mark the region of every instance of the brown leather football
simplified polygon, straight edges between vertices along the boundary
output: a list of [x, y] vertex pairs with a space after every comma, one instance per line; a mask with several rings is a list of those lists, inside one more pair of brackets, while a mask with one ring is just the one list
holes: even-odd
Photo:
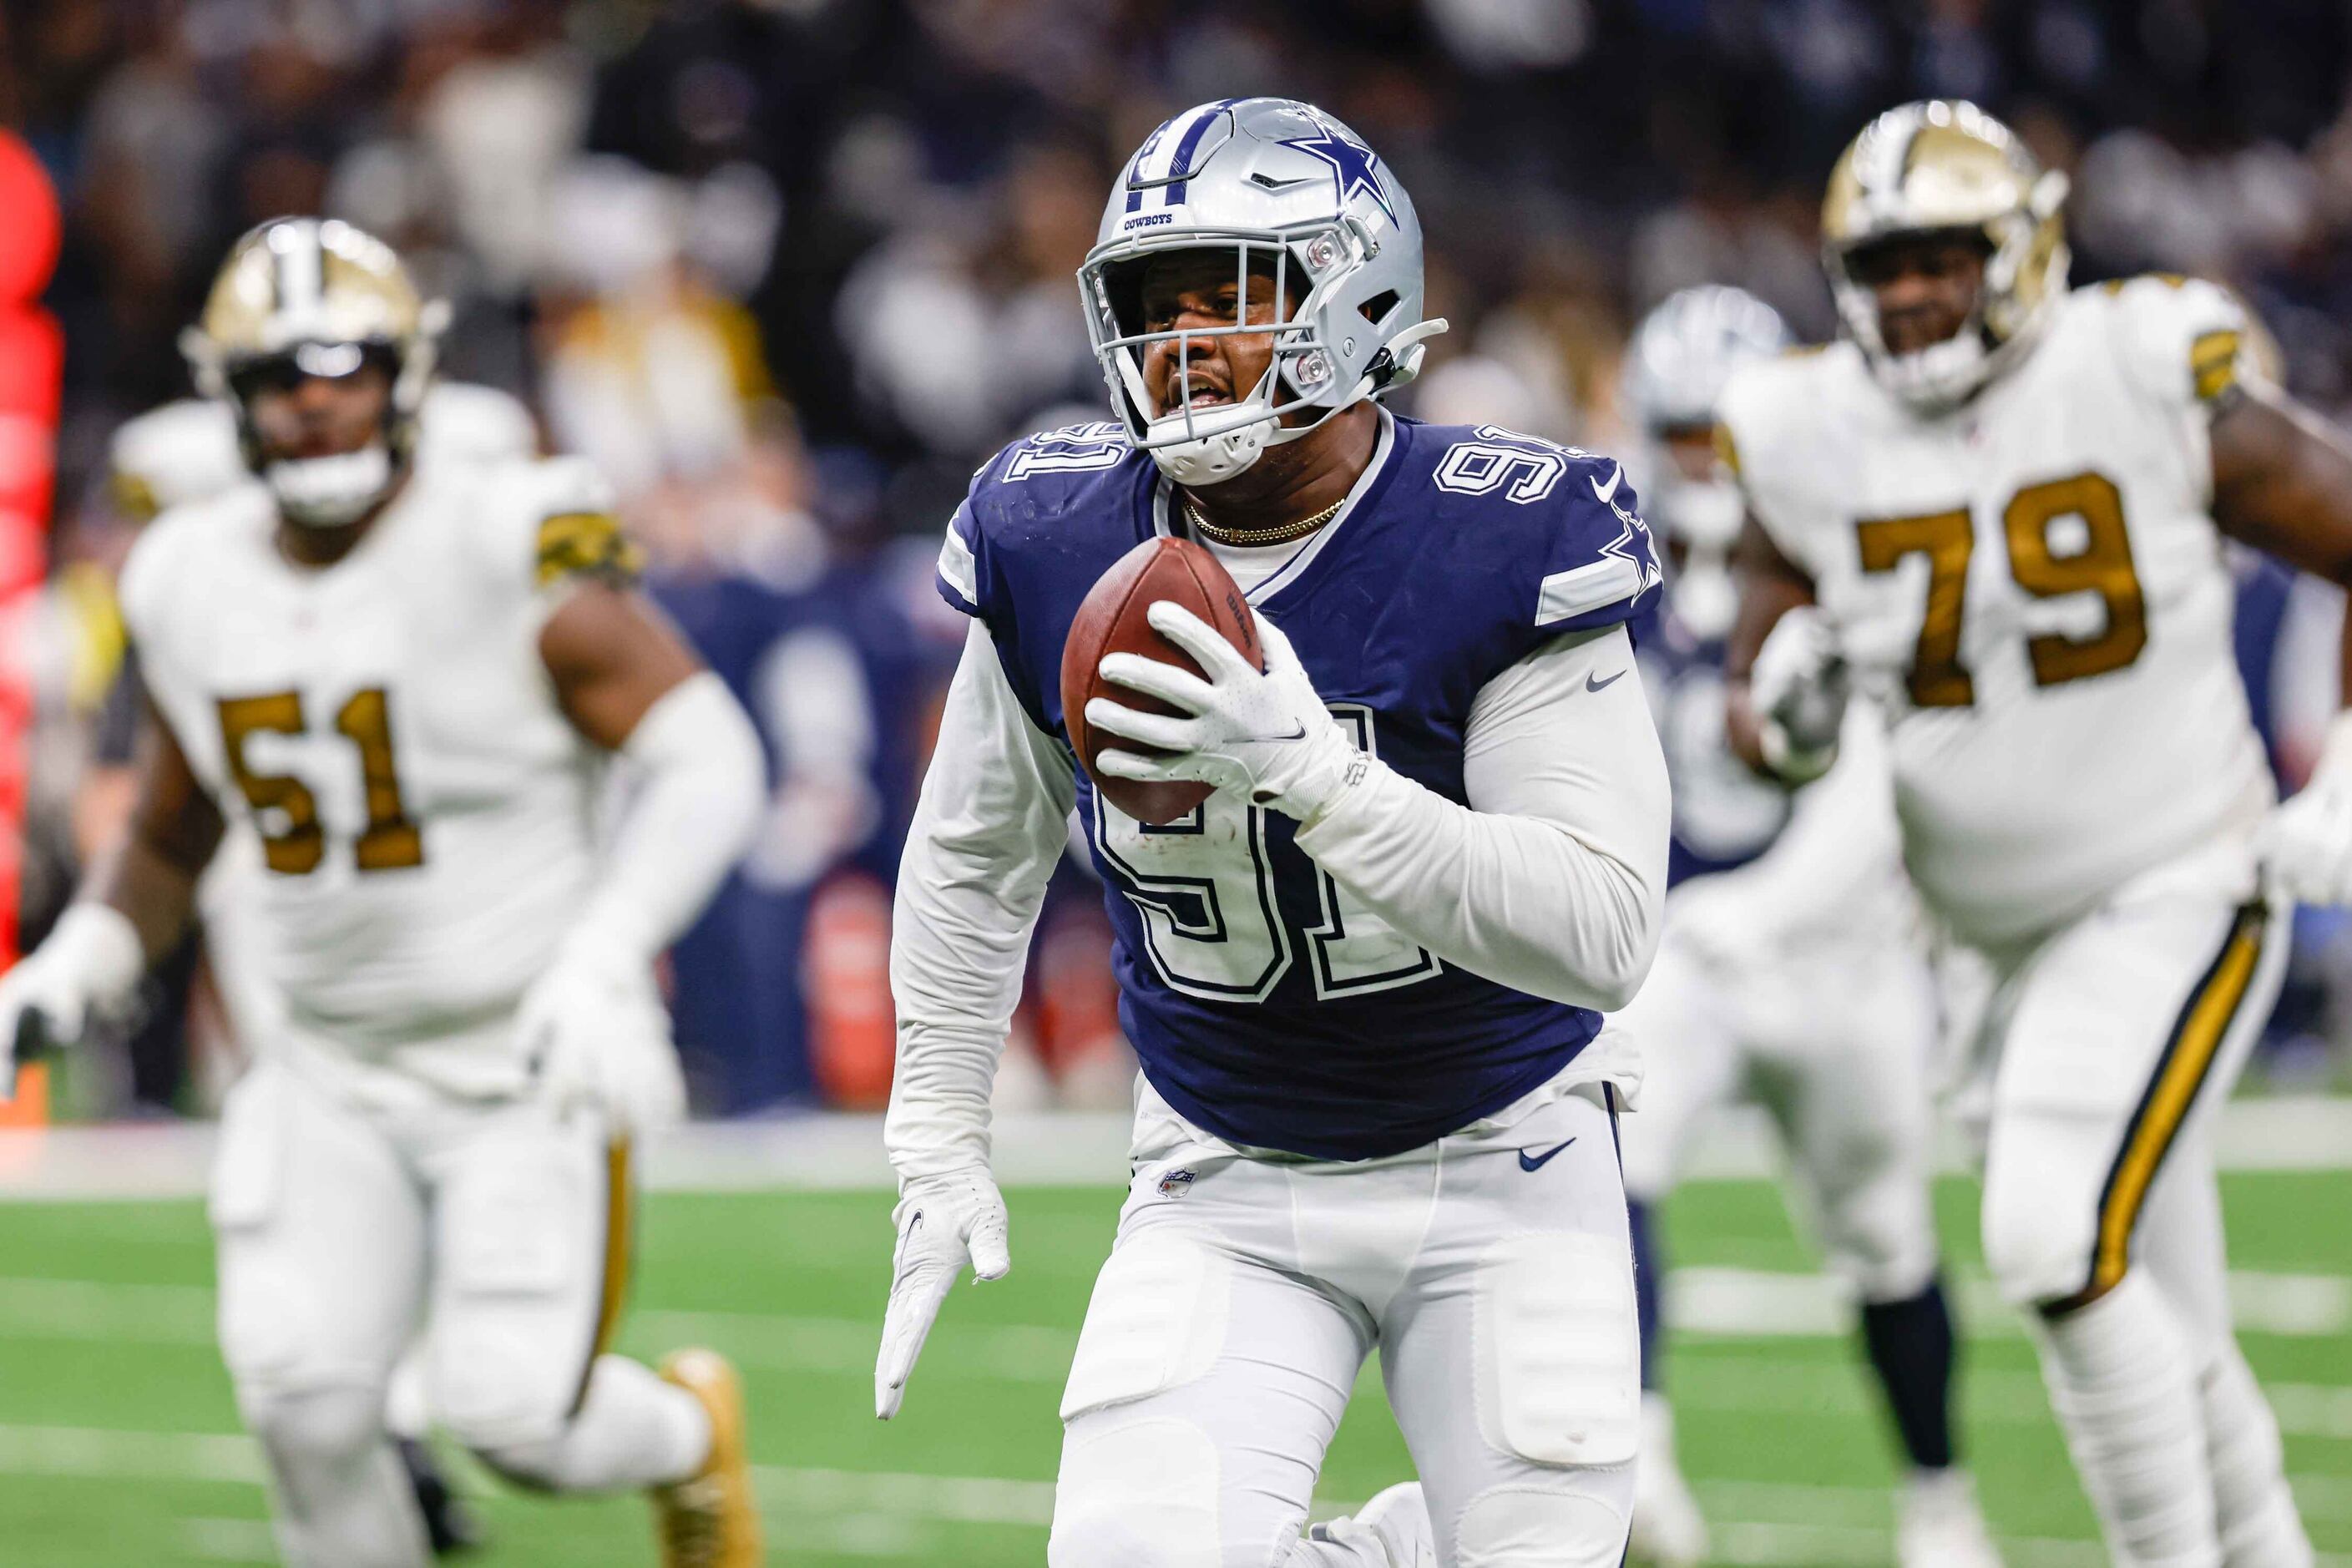
[[1082, 601], [1066, 640], [1060, 677], [1065, 723], [1074, 750], [1104, 797], [1128, 816], [1152, 825], [1171, 823], [1188, 815], [1212, 793], [1212, 785], [1195, 782], [1147, 782], [1103, 776], [1095, 769], [1096, 757], [1104, 748], [1151, 752], [1139, 742], [1093, 731], [1084, 718], [1087, 701], [1097, 695], [1141, 711], [1175, 715], [1179, 710], [1155, 698], [1103, 681], [1097, 670], [1103, 657], [1113, 652], [1135, 653], [1205, 675], [1195, 659], [1153, 629], [1145, 616], [1150, 605], [1162, 599], [1178, 603], [1210, 624], [1257, 668], [1265, 668], [1255, 617], [1237, 584], [1208, 550], [1189, 541], [1161, 536], [1141, 542], [1108, 570]]

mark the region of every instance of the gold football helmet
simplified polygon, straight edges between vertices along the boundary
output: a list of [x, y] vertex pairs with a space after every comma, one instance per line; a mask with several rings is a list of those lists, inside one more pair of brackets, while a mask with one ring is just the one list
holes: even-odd
[[[1832, 172], [1822, 216], [1825, 264], [1841, 316], [1884, 385], [1908, 403], [1927, 408], [1948, 407], [1968, 397], [2022, 352], [2065, 289], [2069, 258], [2060, 214], [2069, 184], [2062, 173], [2045, 170], [2009, 127], [1968, 101], [1929, 100], [1895, 108], [1873, 120], [1847, 148]], [[1893, 355], [1882, 338], [1874, 295], [1853, 276], [1850, 258], [1865, 247], [1902, 237], [1954, 231], [1980, 235], [1988, 248], [1983, 279], [1971, 317], [1953, 338], [1909, 354]]]
[[[381, 240], [345, 222], [310, 218], [279, 218], [264, 223], [236, 240], [216, 277], [198, 323], [183, 333], [181, 345], [201, 392], [226, 402], [236, 413], [246, 463], [270, 484], [289, 518], [326, 527], [349, 522], [365, 511], [395, 482], [414, 453], [417, 420], [449, 310], [445, 302], [423, 300], [397, 253]], [[272, 462], [261, 449], [247, 410], [255, 392], [310, 376], [348, 375], [372, 360], [383, 366], [392, 386], [381, 444], [345, 457]]]

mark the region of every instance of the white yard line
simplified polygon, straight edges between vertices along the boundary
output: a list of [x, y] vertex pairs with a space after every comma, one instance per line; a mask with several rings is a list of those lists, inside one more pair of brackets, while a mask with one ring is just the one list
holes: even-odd
[[[1759, 1522], [1829, 1524], [1850, 1528], [1891, 1530], [1895, 1516], [1895, 1494], [1891, 1489], [1826, 1483], [1770, 1482], [1696, 1479], [1691, 1483], [1709, 1516]], [[2290, 1478], [2305, 1520], [2330, 1523], [2352, 1521], [2352, 1482], [2332, 1475], [2303, 1474]]]
[[[666, 1138], [648, 1151], [648, 1184], [663, 1191], [887, 1190], [892, 1184], [877, 1116], [815, 1113], [775, 1121], [698, 1124]], [[215, 1143], [214, 1125], [191, 1122], [0, 1131], [0, 1202], [190, 1197], [202, 1194]], [[2234, 1101], [2223, 1118], [2218, 1142], [2224, 1169], [2248, 1171], [2352, 1171], [2352, 1097], [2300, 1097]], [[1127, 1167], [1129, 1118], [1106, 1112], [1044, 1112], [1003, 1116], [994, 1125], [999, 1176], [1009, 1184], [1102, 1184], [1121, 1182]], [[1781, 1168], [1773, 1139], [1761, 1115], [1743, 1109], [1724, 1114], [1694, 1145], [1700, 1152], [1690, 1174], [1696, 1179], [1767, 1178]], [[1948, 1138], [1940, 1152], [1946, 1169], [1966, 1169], [1966, 1150]]]
[[[1851, 1331], [1855, 1319], [1849, 1295], [1827, 1276], [1688, 1266], [1673, 1271], [1665, 1303], [1672, 1326], [1679, 1331], [1740, 1338], [1832, 1337]], [[2231, 1281], [2233, 1311], [2241, 1331], [2300, 1338], [2330, 1337], [2352, 1331], [2352, 1279], [2343, 1276], [2233, 1271]], [[1960, 1310], [1972, 1334], [2014, 1336], [2023, 1332], [2021, 1320], [1987, 1279], [1961, 1279]]]
[[[1678, 1406], [1720, 1412], [1768, 1415], [1780, 1420], [1824, 1419], [1845, 1420], [1877, 1410], [1876, 1397], [1859, 1368], [1839, 1369], [1739, 1354], [1667, 1363], [1669, 1390]], [[2352, 1442], [2352, 1386], [2267, 1381], [2263, 1385], [2284, 1436], [2300, 1438]], [[1969, 1420], [1994, 1425], [2041, 1424], [2048, 1418], [2047, 1394], [2037, 1373], [1990, 1369], [1963, 1369], [1959, 1396]], [[2347, 1517], [2352, 1517], [2352, 1500], [2346, 1501]], [[2352, 1500], [2352, 1485], [2342, 1494]]]
[[272, 1528], [265, 1521], [243, 1519], [193, 1517], [181, 1521], [183, 1542], [189, 1555], [210, 1562], [274, 1564], [281, 1563]]
[[22, 1476], [72, 1478], [134, 1477], [147, 1479], [258, 1486], [267, 1477], [259, 1449], [251, 1438], [237, 1434], [163, 1433], [71, 1427], [0, 1425], [0, 1473]]
[[[0, 1277], [0, 1341], [80, 1341], [211, 1346], [215, 1295], [208, 1287]], [[1667, 1295], [1677, 1331], [1713, 1342], [1765, 1342], [1780, 1339], [1843, 1339], [1852, 1332], [1852, 1312], [1828, 1277], [1706, 1268], [1676, 1269]], [[848, 1373], [871, 1366], [879, 1321], [864, 1318], [739, 1312], [642, 1310], [626, 1320], [629, 1342], [643, 1349], [704, 1342], [761, 1371]], [[951, 1318], [939, 1329], [939, 1352], [926, 1362], [929, 1375], [1055, 1384], [1066, 1376], [1076, 1340], [1076, 1324], [974, 1323]], [[2242, 1330], [2287, 1338], [2334, 1338], [2352, 1331], [2352, 1279], [2338, 1276], [2238, 1272], [2231, 1277]], [[1748, 1377], [1768, 1383], [1778, 1371], [1790, 1375], [1768, 1394], [1794, 1411], [1840, 1394], [1802, 1367], [1717, 1360], [1691, 1392], [1700, 1400], [1746, 1400]], [[2297, 1435], [2352, 1438], [2352, 1388], [2275, 1384], [2271, 1394], [2283, 1423]], [[1980, 1418], [1994, 1388], [2004, 1408], [2035, 1419], [2044, 1406], [2040, 1384], [2025, 1373], [1971, 1373], [1971, 1396]], [[2014, 1334], [2017, 1318], [1979, 1282], [1966, 1283], [1964, 1324], [1973, 1338]]]
[[[1054, 1488], [1049, 1481], [764, 1466], [753, 1472], [767, 1508], [813, 1521], [818, 1528], [795, 1527], [802, 1542], [851, 1554], [908, 1555], [925, 1542], [916, 1525], [982, 1525], [1040, 1529], [1050, 1523]], [[1826, 1568], [1884, 1564], [1891, 1546], [1888, 1499], [1865, 1488], [1719, 1481], [1698, 1486], [1714, 1521], [1717, 1563]], [[160, 1479], [256, 1486], [263, 1480], [260, 1455], [249, 1438], [229, 1435], [141, 1433], [95, 1429], [0, 1426], [0, 1475], [50, 1478]], [[250, 1521], [192, 1517], [183, 1524], [194, 1554], [218, 1561], [271, 1562], [267, 1528]], [[2096, 1568], [2103, 1556], [2089, 1541], [2007, 1537], [2001, 1542], [2013, 1568]], [[2330, 1478], [2296, 1478], [2299, 1494], [2339, 1485]], [[2321, 1568], [2352, 1568], [2352, 1558], [2323, 1555]], [[1316, 1510], [1319, 1518], [1355, 1505], [1333, 1501]]]

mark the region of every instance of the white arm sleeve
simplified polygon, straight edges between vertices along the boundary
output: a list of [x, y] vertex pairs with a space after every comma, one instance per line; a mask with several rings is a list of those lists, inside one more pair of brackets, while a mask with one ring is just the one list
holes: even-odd
[[687, 678], [654, 702], [638, 721], [617, 753], [626, 775], [627, 798], [605, 857], [604, 871], [576, 930], [591, 939], [647, 963], [691, 924], [751, 841], [765, 798], [765, 766], [758, 738], [743, 710], [718, 676], [706, 670]]
[[897, 1069], [885, 1131], [886, 1146], [902, 1180], [986, 1165], [990, 1158], [989, 1108], [993, 1077], [1021, 985], [1028, 940], [1051, 874], [1066, 844], [1066, 820], [1075, 802], [1074, 769], [1056, 745], [1032, 723], [1011, 689], [985, 628], [974, 622], [955, 674], [898, 873], [889, 967], [898, 1033]]
[[1394, 928], [1449, 963], [1517, 990], [1574, 1005], [1612, 1011], [1632, 999], [1655, 955], [1666, 874], [1670, 804], [1665, 765], [1625, 631], [1616, 627], [1557, 639], [1491, 680], [1474, 703], [1465, 743], [1466, 809], [1376, 763], [1297, 833], [1297, 843], [1341, 884]]

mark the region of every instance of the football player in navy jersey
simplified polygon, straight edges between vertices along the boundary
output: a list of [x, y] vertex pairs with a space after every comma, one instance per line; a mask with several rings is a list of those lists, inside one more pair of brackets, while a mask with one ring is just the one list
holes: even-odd
[[[889, 1416], [954, 1277], [1007, 1270], [1007, 1214], [989, 1171], [988, 1098], [1039, 899], [1076, 808], [1106, 881], [1125, 1027], [1141, 1059], [1131, 1194], [1091, 1304], [1061, 1409], [1066, 1434], [1049, 1557], [1053, 1568], [1617, 1568], [1627, 1541], [1639, 1424], [1637, 1313], [1614, 1120], [1639, 1065], [1601, 1020], [1641, 985], [1656, 943], [1668, 847], [1666, 773], [1625, 628], [1660, 586], [1654, 543], [1618, 464], [1498, 428], [1421, 426], [1379, 405], [1417, 370], [1424, 337], [1421, 233], [1404, 190], [1351, 131], [1307, 104], [1259, 98], [1204, 104], [1163, 124], [1126, 165], [1079, 282], [1117, 418], [1020, 441], [980, 471], [942, 548], [941, 592], [973, 621], [899, 874], [892, 963], [900, 1054], [887, 1139], [902, 1184], [895, 1274], [877, 1374], [877, 1414]], [[1215, 785], [1190, 818], [1153, 827], [1119, 813], [1073, 762], [1057, 674], [1074, 612], [1105, 570], [1155, 534], [1190, 537], [1217, 554], [1254, 606], [1267, 658], [1261, 672], [1181, 608], [1154, 605], [1151, 624], [1200, 659], [1207, 679], [1136, 656], [1106, 658], [1104, 678], [1182, 711], [1171, 719], [1097, 698], [1087, 722], [1137, 744], [1097, 759], [1106, 773]], [[1362, 1363], [1375, 1346], [1420, 1479], [1303, 1536], [1316, 1475]]]
[[1938, 1278], [1938, 1248], [1929, 1195], [1935, 1011], [1918, 914], [1904, 877], [1883, 735], [1858, 711], [1836, 766], [1794, 795], [1741, 763], [1727, 741], [1724, 661], [1738, 600], [1728, 561], [1744, 514], [1738, 489], [1715, 451], [1715, 400], [1738, 365], [1780, 353], [1788, 333], [1769, 306], [1737, 289], [1705, 286], [1673, 295], [1645, 317], [1628, 347], [1622, 405], [1648, 437], [1636, 461], [1670, 553], [1667, 595], [1639, 626], [1641, 667], [1657, 716], [1674, 785], [1674, 831], [1664, 937], [1650, 983], [1618, 1021], [1645, 1056], [1643, 1112], [1628, 1122], [1623, 1142], [1643, 1317], [1644, 1428], [1633, 1557], [1659, 1568], [1694, 1568], [1707, 1557], [1705, 1524], [1675, 1462], [1672, 1419], [1660, 1376], [1660, 1268], [1654, 1209], [1672, 1190], [1706, 1113], [1734, 1099], [1754, 1100], [1769, 1113], [1788, 1151], [1794, 1191], [1833, 1272], [1856, 1302], [1863, 1342], [1910, 1467], [1900, 1498], [1897, 1553], [1902, 1568], [2000, 1568], [1966, 1473], [1957, 1467], [1950, 1409], [1956, 1335]]

